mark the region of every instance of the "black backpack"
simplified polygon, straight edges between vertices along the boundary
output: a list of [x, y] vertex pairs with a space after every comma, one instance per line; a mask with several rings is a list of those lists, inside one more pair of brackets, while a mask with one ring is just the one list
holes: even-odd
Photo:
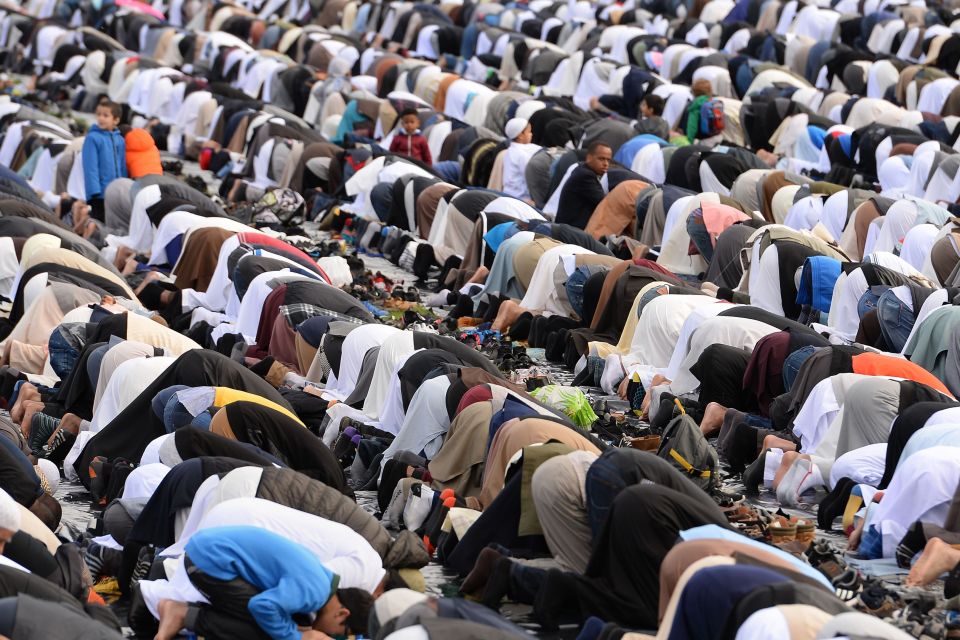
[[695, 420], [684, 412], [672, 419], [663, 431], [661, 443], [657, 455], [671, 464], [703, 490], [710, 491], [717, 483], [718, 456], [716, 450], [707, 442]]

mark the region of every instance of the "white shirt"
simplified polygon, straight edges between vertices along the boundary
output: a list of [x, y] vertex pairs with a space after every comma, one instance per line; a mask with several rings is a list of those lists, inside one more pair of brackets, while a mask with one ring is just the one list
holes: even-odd
[[506, 194], [519, 199], [530, 199], [525, 173], [526, 168], [529, 161], [535, 153], [541, 149], [540, 145], [512, 142], [505, 154], [503, 166], [503, 190]]
[[[359, 588], [369, 592], [375, 590], [385, 575], [381, 557], [360, 534], [343, 524], [259, 498], [237, 498], [219, 504], [210, 509], [200, 522], [197, 530], [228, 526], [252, 526], [262, 528], [302, 545], [312, 552], [324, 567], [340, 577], [340, 588]], [[177, 543], [182, 546], [187, 542], [181, 538]]]

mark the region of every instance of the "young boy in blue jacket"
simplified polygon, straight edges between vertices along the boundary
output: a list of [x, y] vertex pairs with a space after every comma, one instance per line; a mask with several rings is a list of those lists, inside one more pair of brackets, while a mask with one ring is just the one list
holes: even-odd
[[104, 222], [104, 204], [103, 199], [106, 188], [113, 180], [127, 176], [126, 153], [124, 139], [118, 129], [122, 113], [121, 105], [104, 98], [95, 108], [96, 124], [92, 125], [86, 135], [82, 149], [82, 158], [87, 202], [91, 208], [89, 216]]
[[[205, 529], [194, 534], [185, 548], [183, 569], [194, 587], [210, 601], [209, 606], [165, 600], [158, 602], [160, 624], [155, 640], [172, 640], [183, 627], [211, 640], [225, 639], [320, 640], [350, 633], [352, 626], [362, 622], [364, 629], [372, 598], [367, 594], [355, 594], [359, 589], [337, 589], [339, 578], [324, 567], [312, 552], [300, 545], [267, 530], [255, 527], [237, 526]], [[352, 612], [345, 606], [348, 601], [356, 610]]]

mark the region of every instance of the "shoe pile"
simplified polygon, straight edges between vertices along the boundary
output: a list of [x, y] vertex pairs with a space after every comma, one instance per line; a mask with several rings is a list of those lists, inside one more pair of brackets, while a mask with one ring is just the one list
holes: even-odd
[[[492, 358], [495, 364], [501, 372], [508, 373], [533, 367], [533, 363], [526, 351], [526, 347], [518, 343], [513, 342], [508, 337], [500, 340], [496, 346], [496, 350], [495, 354]], [[483, 350], [489, 357], [493, 346], [488, 348], [485, 342]]]
[[790, 516], [780, 511], [774, 513], [762, 508], [750, 506], [742, 503], [742, 495], [726, 493], [715, 498], [720, 502], [728, 502], [731, 506], [724, 511], [731, 525], [741, 533], [754, 539], [762, 539], [789, 552], [800, 554], [808, 551], [814, 543], [815, 523], [811, 520]]
[[475, 501], [457, 496], [453, 490], [448, 488], [438, 492], [429, 487], [430, 478], [427, 470], [413, 469], [410, 475], [400, 480], [395, 486], [388, 504], [384, 510], [382, 522], [395, 527], [403, 526], [407, 530], [412, 531], [421, 539], [428, 553], [432, 556], [453, 533], [447, 518], [452, 508], [470, 508], [476, 510], [479, 506]]
[[830, 580], [836, 591], [836, 595], [842, 600], [849, 603], [857, 599], [863, 589], [863, 577], [858, 571], [848, 566], [843, 559], [841, 554], [825, 541], [817, 541], [806, 550], [805, 555], [810, 565]]

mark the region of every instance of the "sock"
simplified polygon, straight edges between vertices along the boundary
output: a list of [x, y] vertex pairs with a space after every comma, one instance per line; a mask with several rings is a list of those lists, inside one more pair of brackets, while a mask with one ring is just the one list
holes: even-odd
[[825, 484], [819, 466], [810, 461], [810, 472], [805, 477], [797, 491], [798, 495], [801, 495], [808, 491], [817, 489]]
[[747, 467], [742, 476], [745, 487], [748, 493], [758, 494], [761, 484], [764, 484], [767, 451], [763, 451], [757, 459]]
[[512, 339], [518, 341], [526, 340], [532, 327], [533, 315], [529, 312], [523, 312], [512, 325], [509, 330], [509, 334]]
[[784, 455], [784, 451], [780, 449], [768, 449], [764, 456], [763, 486], [767, 488], [772, 487], [772, 483]]
[[782, 479], [777, 489], [777, 496], [782, 506], [794, 506], [798, 504], [803, 487], [817, 486], [809, 484], [816, 468], [812, 461], [802, 458], [798, 458], [793, 463], [788, 472]]
[[422, 526], [421, 530], [424, 543], [431, 555], [436, 548], [442, 531], [442, 526], [451, 507], [455, 506], [455, 501], [451, 496], [445, 499], [441, 498], [434, 507], [429, 516]]
[[275, 361], [272, 355], [267, 357], [248, 368], [253, 372], [259, 376], [259, 377], [264, 378], [270, 370]]
[[427, 298], [425, 305], [429, 307], [440, 307], [448, 305], [448, 294], [450, 293], [448, 289], [444, 289]]
[[474, 306], [472, 298], [466, 295], [460, 295], [453, 309], [449, 313], [450, 316], [455, 318], [466, 317], [472, 317], [474, 312]]
[[950, 599], [960, 594], [960, 565], [956, 565], [949, 573], [944, 582], [944, 594], [945, 598]]
[[419, 529], [430, 513], [434, 500], [435, 491], [420, 482], [412, 486], [410, 490], [410, 494], [403, 511], [403, 521], [406, 528], [412, 531]]
[[585, 623], [576, 639], [577, 640], [596, 640], [604, 628], [605, 622], [599, 618], [592, 615]]
[[[405, 500], [403, 494], [403, 486], [399, 482], [394, 488], [390, 497], [386, 508], [382, 510], [381, 524], [385, 527], [390, 528], [399, 528], [401, 518], [405, 509]], [[407, 499], [410, 499], [408, 494]]]
[[842, 514], [843, 509], [847, 502], [848, 497], [855, 484], [853, 480], [848, 477], [845, 477], [839, 480], [836, 485], [827, 497], [822, 500], [817, 510], [818, 528], [828, 531], [832, 530], [833, 521]]
[[489, 302], [488, 307], [482, 317], [485, 322], [493, 322], [496, 318], [497, 314], [502, 303], [506, 298], [502, 297], [498, 297]]
[[896, 548], [895, 555], [898, 567], [905, 569], [910, 568], [914, 557], [925, 548], [927, 540], [923, 528], [922, 522], [916, 521], [910, 527]]

